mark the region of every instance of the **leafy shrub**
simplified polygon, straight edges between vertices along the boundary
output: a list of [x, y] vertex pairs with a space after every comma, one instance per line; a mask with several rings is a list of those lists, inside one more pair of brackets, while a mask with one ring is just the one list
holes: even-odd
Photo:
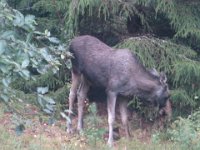
[[1, 99], [5, 101], [9, 100], [11, 94], [14, 94], [12, 89], [10, 86], [11, 83], [18, 80], [22, 78], [27, 81], [34, 78], [32, 75], [31, 69], [35, 69], [40, 75], [50, 70], [55, 74], [59, 69], [61, 57], [64, 59], [65, 56], [64, 51], [66, 50], [66, 46], [61, 44], [57, 38], [51, 36], [49, 31], [45, 30], [45, 32], [43, 33], [36, 30], [36, 26], [37, 24], [33, 15], [27, 15], [25, 16], [17, 10], [10, 7], [8, 5], [5, 1], [0, 1], [0, 18], [1, 22], [0, 29], [0, 78], [1, 82], [4, 87], [2, 92], [0, 94]]
[[200, 138], [200, 110], [196, 111], [191, 115], [186, 118], [179, 117], [176, 121], [175, 120], [171, 126], [171, 129], [168, 130], [168, 132], [170, 135], [170, 140], [171, 140], [175, 142], [179, 143], [183, 150], [184, 149], [192, 149], [196, 150], [200, 149], [200, 142], [199, 144]]

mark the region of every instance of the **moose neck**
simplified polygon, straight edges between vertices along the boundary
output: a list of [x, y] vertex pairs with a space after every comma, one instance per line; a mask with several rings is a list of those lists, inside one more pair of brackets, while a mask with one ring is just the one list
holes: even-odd
[[159, 94], [159, 92], [163, 89], [160, 86], [158, 79], [157, 79], [150, 77], [146, 77], [140, 76], [139, 80], [132, 79], [134, 80], [131, 82], [135, 82], [136, 83], [136, 87], [135, 92], [137, 93], [133, 93], [137, 96], [145, 99], [149, 99], [151, 97]]

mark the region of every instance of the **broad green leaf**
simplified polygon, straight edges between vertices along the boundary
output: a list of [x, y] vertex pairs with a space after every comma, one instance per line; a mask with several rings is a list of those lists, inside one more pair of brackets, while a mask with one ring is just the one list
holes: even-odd
[[3, 73], [7, 73], [9, 69], [8, 69], [7, 65], [0, 65], [0, 69]]
[[21, 67], [24, 69], [25, 68], [29, 65], [30, 61], [29, 59], [25, 59], [22, 63]]
[[8, 57], [9, 58], [4, 58], [5, 63], [7, 63], [11, 65], [15, 65], [13, 66], [15, 67], [13, 71], [15, 72], [19, 72], [21, 69], [21, 65], [19, 64], [15, 61], [14, 61]]
[[25, 18], [25, 24], [29, 24], [27, 25], [32, 24], [36, 24], [35, 20], [35, 16], [31, 15], [26, 15]]
[[17, 26], [22, 27], [24, 24], [24, 20], [25, 22], [24, 18], [23, 13], [22, 15], [19, 11], [15, 11], [16, 15], [15, 14], [15, 19], [13, 21], [14, 26]]
[[38, 96], [38, 100], [37, 98], [38, 102], [43, 109], [44, 107], [44, 106], [42, 98], [39, 94]]
[[52, 60], [52, 56], [48, 54], [48, 49], [46, 48], [41, 48], [40, 51], [42, 55], [44, 58], [45, 59], [48, 61], [51, 61]]
[[59, 45], [58, 48], [59, 51], [65, 51], [67, 49], [63, 46], [65, 45]]
[[1, 99], [5, 102], [8, 102], [9, 98], [7, 95], [3, 94], [0, 95]]
[[46, 48], [42, 48], [41, 47], [40, 52], [43, 56], [43, 57], [47, 57], [49, 54], [48, 53], [48, 49]]
[[50, 42], [57, 44], [61, 43], [60, 42], [56, 37], [50, 37], [48, 38]]
[[52, 105], [55, 105], [56, 104], [54, 100], [52, 98], [45, 96], [43, 96], [44, 100], [48, 103]]
[[26, 79], [29, 79], [30, 77], [30, 72], [26, 69], [21, 70], [22, 73]]
[[46, 106], [46, 108], [52, 112], [56, 110], [55, 109], [54, 107], [56, 106], [49, 104], [44, 105]]
[[33, 36], [33, 33], [32, 32], [28, 34], [26, 39], [26, 43], [29, 43], [31, 40]]
[[56, 104], [54, 100], [51, 98], [47, 96], [44, 96], [40, 94], [38, 94], [38, 97], [42, 99], [42, 101], [46, 101], [44, 102], [52, 105], [55, 105]]
[[8, 78], [3, 78], [2, 81], [3, 85], [7, 87], [8, 87], [11, 82], [11, 78], [7, 77]]
[[8, 20], [13, 21], [14, 15], [10, 14], [7, 14], [6, 17]]
[[43, 94], [41, 95], [48, 93], [49, 89], [49, 87], [37, 87], [37, 93], [39, 94]]
[[5, 50], [6, 52], [7, 44], [5, 40], [0, 40], [0, 55], [4, 53]]
[[48, 109], [43, 109], [44, 112], [48, 114], [52, 114], [53, 112]]
[[58, 72], [59, 68], [57, 67], [55, 67], [51, 69], [54, 74]]
[[31, 15], [26, 15], [25, 18], [25, 25], [27, 26], [24, 26], [25, 29], [29, 31], [31, 30], [34, 31], [35, 30], [35, 26], [34, 25], [36, 24], [35, 20], [35, 16]]
[[15, 32], [11, 30], [7, 30], [9, 31], [6, 31], [0, 34], [0, 37], [3, 39], [14, 39]]
[[38, 65], [37, 70], [40, 74], [43, 74], [47, 72], [48, 68], [46, 67], [39, 66]]
[[32, 59], [31, 62], [32, 60], [32, 66], [33, 68], [37, 68], [38, 62], [36, 62], [36, 61]]

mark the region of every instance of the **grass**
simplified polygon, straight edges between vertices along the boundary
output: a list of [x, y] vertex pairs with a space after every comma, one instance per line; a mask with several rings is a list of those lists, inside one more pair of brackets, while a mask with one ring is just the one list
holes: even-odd
[[44, 123], [39, 123], [38, 118], [33, 116], [32, 121], [32, 125], [26, 126], [24, 133], [20, 136], [15, 135], [14, 126], [12, 120], [12, 113], [4, 113], [5, 106], [0, 103], [0, 146], [1, 150], [44, 150], [42, 149], [49, 150], [80, 150], [78, 149], [87, 150], [110, 150], [108, 149], [115, 150], [127, 150], [131, 149], [142, 150], [174, 150], [174, 149], [178, 150], [181, 148], [177, 144], [170, 142], [160, 142], [154, 143], [150, 141], [147, 142], [136, 139], [138, 138], [134, 138], [130, 141], [128, 141], [124, 138], [119, 139], [121, 140], [116, 141], [113, 148], [109, 148], [104, 140], [97, 141], [95, 145], [90, 143], [90, 140], [86, 140], [86, 136], [82, 135], [77, 135], [77, 134], [69, 136], [65, 131], [63, 127], [65, 125], [64, 122], [59, 121], [52, 126], [48, 125]]

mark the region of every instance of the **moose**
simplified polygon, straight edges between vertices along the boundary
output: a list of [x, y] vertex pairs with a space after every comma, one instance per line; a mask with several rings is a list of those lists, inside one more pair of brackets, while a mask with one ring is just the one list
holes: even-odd
[[[71, 73], [72, 77], [72, 82], [69, 95], [69, 119], [72, 115], [73, 105], [76, 98], [78, 102], [78, 119], [77, 130], [80, 131], [83, 129], [83, 113], [84, 101], [91, 86], [99, 87], [105, 89], [107, 98], [108, 125], [109, 125], [108, 145], [112, 146], [113, 142], [113, 126], [115, 119], [115, 112], [116, 102], [118, 100], [122, 123], [125, 128], [126, 137], [129, 138], [130, 136], [127, 113], [127, 105], [129, 100], [136, 96], [144, 101], [152, 104], [159, 107], [160, 109], [164, 107], [170, 95], [168, 88], [166, 75], [163, 73], [159, 73], [154, 69], [149, 70], [144, 67], [140, 62], [138, 58], [130, 50], [126, 49], [115, 49], [110, 47], [102, 42], [98, 39], [92, 36], [88, 35], [82, 35], [84, 36], [75, 37], [71, 42], [69, 50], [73, 54], [73, 58], [71, 59], [72, 67]], [[70, 121], [67, 126], [67, 132], [72, 134], [72, 124]]]

